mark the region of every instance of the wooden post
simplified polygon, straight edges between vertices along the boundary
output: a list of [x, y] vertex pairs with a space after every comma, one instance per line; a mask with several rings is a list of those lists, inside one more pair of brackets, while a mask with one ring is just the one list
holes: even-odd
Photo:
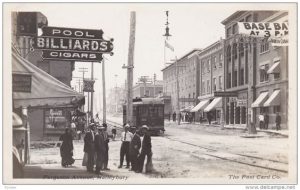
[[[92, 90], [91, 95], [91, 115], [93, 119], [93, 96], [94, 98], [93, 93], [94, 93]], [[92, 62], [91, 65], [91, 80], [95, 79], [94, 78], [94, 62]]]
[[133, 86], [133, 76], [134, 58], [134, 53], [135, 39], [136, 21], [136, 14], [133, 10], [130, 15], [130, 30], [129, 45], [128, 56], [127, 75], [127, 85], [128, 83], [127, 90], [127, 119], [126, 117], [127, 123], [128, 123], [132, 125], [133, 120], [133, 102], [132, 104], [133, 94], [132, 90]]
[[102, 66], [102, 78], [103, 94], [103, 123], [106, 123], [106, 95], [105, 80], [105, 57], [103, 57]]

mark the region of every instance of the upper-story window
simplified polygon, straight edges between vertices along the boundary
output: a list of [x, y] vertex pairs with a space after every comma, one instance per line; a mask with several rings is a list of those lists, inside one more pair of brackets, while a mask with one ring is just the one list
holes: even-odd
[[222, 76], [219, 76], [219, 90], [222, 90], [222, 85], [223, 87], [222, 82]]
[[227, 38], [231, 36], [232, 35], [231, 31], [232, 33], [231, 27], [230, 27], [226, 29], [226, 36]]
[[221, 52], [219, 55], [219, 67], [222, 67], [223, 58], [223, 54]]
[[202, 81], [202, 94], [205, 94], [205, 83], [206, 82]]
[[269, 80], [269, 76], [268, 76], [267, 72], [269, 68], [269, 64], [267, 63], [265, 64], [261, 64], [259, 70], [260, 78], [260, 82], [265, 82]]
[[261, 42], [260, 47], [260, 53], [265, 53], [265, 52], [269, 51], [269, 42], [265, 40]]
[[202, 74], [205, 73], [205, 63], [203, 59], [201, 62], [201, 70]]
[[209, 60], [208, 58], [207, 65], [207, 71], [210, 72], [211, 62], [210, 58]]
[[217, 85], [216, 78], [213, 78], [213, 91], [215, 92], [217, 89]]
[[238, 31], [238, 27], [237, 23], [235, 23], [232, 28], [232, 34], [236, 34]]
[[211, 81], [207, 80], [207, 93], [210, 93], [210, 82]]
[[216, 64], [217, 60], [217, 58], [218, 57], [214, 56], [212, 58], [212, 63], [213, 69], [216, 69], [217, 68]]

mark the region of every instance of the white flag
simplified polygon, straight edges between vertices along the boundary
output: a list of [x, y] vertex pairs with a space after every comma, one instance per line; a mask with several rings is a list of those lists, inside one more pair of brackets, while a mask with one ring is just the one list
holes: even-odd
[[174, 51], [174, 47], [172, 46], [165, 40], [165, 47], [169, 48], [171, 51]]

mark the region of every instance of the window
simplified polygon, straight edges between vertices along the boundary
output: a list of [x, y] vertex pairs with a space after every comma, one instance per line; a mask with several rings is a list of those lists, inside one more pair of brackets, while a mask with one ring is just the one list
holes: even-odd
[[244, 44], [243, 39], [241, 39], [239, 45], [239, 54], [241, 57], [244, 56]]
[[274, 80], [276, 80], [280, 79], [280, 73], [274, 73]]
[[233, 80], [232, 78], [233, 82], [232, 87], [236, 87], [237, 85], [237, 71], [234, 71], [233, 74]]
[[240, 71], [240, 85], [244, 85], [244, 68], [241, 68]]
[[231, 73], [228, 73], [227, 84], [227, 88], [231, 88]]
[[210, 93], [210, 83], [208, 79], [207, 82], [207, 93]]
[[265, 65], [260, 65], [260, 71], [259, 69], [260, 75], [260, 82], [265, 82], [269, 80], [267, 72], [269, 68], [269, 65], [267, 64], [263, 64]]
[[217, 89], [216, 84], [217, 86], [216, 82], [216, 78], [213, 78], [213, 91], [216, 91]]
[[237, 59], [237, 44], [235, 44], [237, 43], [233, 44], [233, 58], [236, 59]]
[[237, 30], [238, 26], [237, 28], [237, 24], [236, 22], [233, 26], [233, 27], [232, 31], [233, 29], [232, 34], [236, 34], [238, 31]]
[[193, 91], [193, 100], [195, 97], [195, 93]]
[[265, 40], [261, 42], [260, 49], [260, 53], [264, 53], [268, 51], [269, 51], [269, 42], [268, 42]]
[[222, 90], [222, 76], [219, 76], [219, 90]]
[[210, 59], [208, 59], [207, 64], [207, 71], [210, 72], [210, 68], [211, 64]]
[[217, 60], [217, 57], [215, 56], [213, 56], [212, 60], [212, 64], [214, 65], [212, 65], [215, 70], [217, 68], [216, 64]]
[[274, 106], [273, 109], [273, 113], [277, 113], [280, 112], [280, 105], [276, 106]]
[[231, 35], [231, 27], [230, 27], [226, 29], [226, 37], [230, 37]]
[[222, 66], [223, 58], [223, 54], [221, 52], [219, 55], [219, 65], [220, 69]]
[[203, 80], [202, 85], [202, 94], [205, 94], [205, 82]]
[[227, 54], [226, 52], [227, 61], [230, 62], [231, 62], [231, 48], [230, 44], [227, 48]]
[[203, 61], [201, 61], [201, 65], [202, 69], [200, 70], [202, 70], [202, 74], [206, 73], [205, 72], [205, 62]]

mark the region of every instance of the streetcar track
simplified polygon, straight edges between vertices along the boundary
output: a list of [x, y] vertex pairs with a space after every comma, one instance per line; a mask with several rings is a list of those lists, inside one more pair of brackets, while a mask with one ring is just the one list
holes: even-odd
[[[264, 169], [271, 170], [283, 173], [288, 173], [288, 171], [283, 169], [272, 168], [270, 167], [259, 165], [254, 164], [241, 161], [235, 159], [231, 159], [229, 158], [216, 155], [207, 153], [205, 152], [201, 152], [205, 155], [220, 159], [224, 160], [241, 164], [250, 166]], [[277, 160], [263, 158], [255, 156], [247, 155], [244, 154], [227, 152], [225, 150], [224, 154], [225, 153], [233, 155], [240, 156], [252, 159], [256, 159], [258, 160], [271, 162], [276, 163], [283, 164], [287, 165], [288, 163]], [[183, 141], [164, 136], [167, 139], [181, 143], [196, 147], [211, 151], [216, 152], [222, 152], [222, 151], [206, 147]], [[112, 126], [116, 126], [119, 130], [123, 129], [122, 125], [116, 122], [111, 121], [107, 120], [107, 124]]]

